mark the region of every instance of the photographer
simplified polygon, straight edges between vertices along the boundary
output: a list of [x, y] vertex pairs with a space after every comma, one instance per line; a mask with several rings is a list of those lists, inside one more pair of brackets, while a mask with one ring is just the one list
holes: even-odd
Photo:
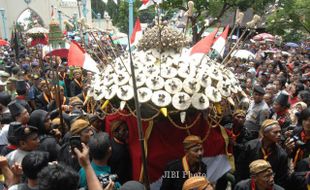
[[[111, 173], [111, 169], [107, 164], [112, 152], [112, 150], [108, 134], [106, 133], [100, 133], [93, 135], [88, 144], [89, 145], [90, 155], [93, 159], [91, 163], [91, 167], [92, 167], [97, 177], [100, 179], [103, 186], [104, 188], [107, 184], [103, 183], [105, 182], [109, 182], [110, 175]], [[79, 172], [80, 178], [80, 187], [86, 187], [90, 188], [89, 183], [88, 185], [87, 177], [85, 172], [85, 168], [81, 168]], [[118, 189], [120, 187], [120, 183], [116, 183], [114, 188]]]
[[[85, 119], [81, 117], [80, 118], [76, 118], [71, 124], [70, 131], [70, 135], [74, 136], [78, 136], [80, 137], [80, 141], [86, 144], [88, 143], [90, 139], [93, 134], [90, 123]], [[80, 170], [80, 166], [77, 162], [76, 158], [71, 150], [71, 146], [69, 142], [65, 142], [61, 147], [60, 152], [59, 150], [57, 161], [61, 162], [72, 167], [75, 171], [79, 171]]]
[[57, 129], [52, 129], [51, 124], [50, 116], [47, 111], [41, 110], [36, 110], [30, 114], [29, 125], [31, 125], [38, 128], [38, 131], [40, 142], [39, 150], [44, 151], [49, 153], [49, 161], [55, 161], [57, 158], [58, 153], [61, 147], [60, 146], [56, 138], [60, 138], [61, 134], [59, 130]]
[[290, 155], [291, 158], [293, 158], [294, 167], [296, 167], [296, 164], [301, 160], [305, 158], [309, 157], [310, 149], [310, 108], [307, 108], [301, 112], [300, 117], [302, 125], [302, 127], [296, 127], [292, 132], [288, 132], [287, 134], [288, 136], [288, 133], [291, 133], [290, 137], [287, 138], [285, 142], [285, 146], [287, 151]]
[[[78, 190], [78, 185], [79, 177], [78, 173], [71, 168], [66, 165], [61, 164], [57, 163], [53, 163], [44, 168], [38, 175], [38, 186], [40, 190]], [[103, 189], [99, 181], [96, 176], [89, 159], [89, 150], [87, 146], [82, 142], [82, 150], [75, 148], [74, 151], [80, 165], [85, 171], [86, 179], [88, 183], [89, 190], [111, 190], [114, 184], [111, 180], [107, 187]]]
[[9, 125], [11, 121], [12, 123], [12, 117], [10, 111], [7, 106], [11, 101], [11, 97], [8, 93], [4, 92], [0, 92], [0, 121], [1, 125], [0, 138], [0, 153], [2, 149], [2, 148], [6, 146], [8, 144], [7, 133], [8, 135]]

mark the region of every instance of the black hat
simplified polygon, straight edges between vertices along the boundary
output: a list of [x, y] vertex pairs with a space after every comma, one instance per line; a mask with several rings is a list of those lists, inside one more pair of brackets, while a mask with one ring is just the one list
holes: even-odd
[[0, 104], [1, 104], [6, 107], [7, 107], [7, 106], [11, 101], [11, 95], [10, 95], [6, 92], [0, 92]]
[[255, 86], [254, 87], [254, 92], [256, 92], [262, 95], [266, 94], [265, 93], [265, 90], [263, 89], [264, 88], [258, 85], [257, 85]]
[[20, 68], [16, 66], [14, 66], [11, 70], [11, 71], [13, 74], [17, 74], [20, 70]]
[[17, 141], [14, 134], [15, 134], [15, 130], [19, 128], [20, 127], [22, 127], [22, 124], [19, 122], [11, 122], [9, 126], [8, 135], [7, 135], [9, 143], [15, 145], [17, 145]]
[[288, 101], [289, 99], [289, 95], [285, 93], [284, 94], [283, 92], [279, 94], [276, 99], [275, 102], [276, 103], [280, 104], [282, 107], [290, 107], [290, 105]]
[[22, 106], [22, 105], [15, 101], [11, 102], [8, 104], [8, 107], [13, 118], [14, 118], [19, 115], [25, 110], [26, 110], [26, 108]]
[[27, 90], [27, 86], [25, 81], [23, 80], [20, 80], [16, 81], [16, 91], [26, 91]]
[[92, 123], [99, 119], [99, 117], [97, 115], [93, 114], [89, 114], [88, 117], [89, 123]]
[[35, 133], [37, 133], [38, 129], [35, 127], [29, 125], [27, 126], [21, 126], [16, 129], [15, 128], [14, 135], [17, 141], [24, 140], [25, 140], [31, 135]]

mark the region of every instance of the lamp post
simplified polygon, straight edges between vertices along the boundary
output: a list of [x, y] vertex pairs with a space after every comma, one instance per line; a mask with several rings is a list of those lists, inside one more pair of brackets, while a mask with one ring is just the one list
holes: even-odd
[[75, 31], [77, 31], [78, 27], [78, 21], [77, 23], [78, 18], [78, 14], [76, 13], [74, 13], [73, 16], [74, 30]]
[[133, 28], [133, 6], [134, 0], [128, 0], [129, 6], [129, 36], [131, 36]]
[[31, 2], [31, 0], [24, 0], [24, 1], [27, 5], [28, 6]]
[[2, 35], [3, 39], [7, 39], [7, 31], [6, 24], [5, 9], [4, 8], [0, 8], [0, 13], [2, 18], [3, 32], [3, 37]]
[[100, 28], [100, 25], [101, 13], [97, 13], [97, 16], [98, 28]]
[[87, 21], [86, 16], [87, 18], [87, 8], [86, 7], [87, 3], [85, 2], [88, 0], [82, 0], [82, 6], [83, 18], [84, 16]]
[[58, 19], [60, 28], [62, 31], [62, 15], [60, 14], [62, 14], [61, 10], [56, 11], [58, 12]]

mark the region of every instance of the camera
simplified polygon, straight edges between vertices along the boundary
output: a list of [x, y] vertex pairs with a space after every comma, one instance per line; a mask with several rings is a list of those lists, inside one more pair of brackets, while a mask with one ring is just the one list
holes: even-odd
[[82, 147], [80, 136], [72, 136], [69, 141], [71, 148], [72, 153], [74, 153], [74, 148], [76, 148], [80, 150], [81, 152], [83, 148]]
[[300, 139], [298, 136], [294, 135], [291, 137], [291, 141], [295, 142], [296, 146], [299, 148], [305, 148], [306, 143], [305, 143], [301, 140]]
[[117, 174], [101, 174], [98, 176], [97, 177], [103, 188], [104, 188], [109, 184], [110, 180], [111, 179], [114, 183], [118, 177]]

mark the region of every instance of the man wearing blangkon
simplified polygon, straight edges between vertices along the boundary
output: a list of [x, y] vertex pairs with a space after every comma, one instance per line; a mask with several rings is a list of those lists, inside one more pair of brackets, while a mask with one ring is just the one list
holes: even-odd
[[184, 183], [189, 177], [198, 176], [207, 176], [207, 167], [202, 161], [203, 154], [204, 152], [201, 138], [197, 136], [191, 135], [184, 139], [183, 143], [185, 152], [185, 156], [181, 159], [176, 160], [171, 162], [167, 165], [163, 175], [163, 179], [162, 183], [161, 190], [181, 190]]

